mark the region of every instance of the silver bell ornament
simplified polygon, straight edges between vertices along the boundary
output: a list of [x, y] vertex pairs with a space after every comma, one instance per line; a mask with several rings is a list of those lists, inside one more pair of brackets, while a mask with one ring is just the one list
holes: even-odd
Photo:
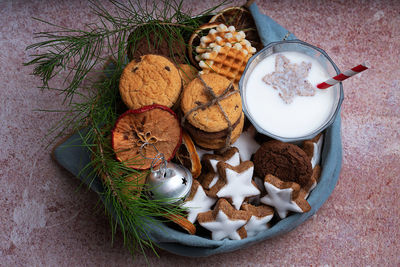
[[147, 183], [150, 187], [151, 197], [154, 199], [165, 199], [165, 204], [176, 204], [183, 201], [187, 197], [190, 192], [193, 180], [191, 172], [188, 169], [181, 165], [170, 162], [165, 162], [167, 161], [162, 157], [163, 162], [157, 170], [150, 169], [151, 171], [147, 178]]

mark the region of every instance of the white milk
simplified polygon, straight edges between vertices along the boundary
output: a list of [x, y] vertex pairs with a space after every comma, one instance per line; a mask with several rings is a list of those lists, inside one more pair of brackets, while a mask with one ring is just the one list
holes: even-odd
[[[247, 82], [244, 98], [248, 109], [249, 114], [258, 126], [271, 133], [281, 137], [292, 138], [304, 136], [310, 134], [324, 124], [329, 117], [335, 104], [335, 95], [334, 86], [323, 90], [316, 88], [315, 96], [295, 96], [292, 103], [288, 104], [281, 99], [277, 90], [268, 85], [262, 80], [265, 75], [275, 70], [275, 59], [277, 54], [273, 54], [259, 62], [250, 75]], [[304, 54], [297, 52], [282, 52], [281, 54], [288, 58], [290, 62], [299, 64], [303, 61], [313, 63], [307, 79], [313, 86], [330, 78], [326, 70], [314, 59]]]

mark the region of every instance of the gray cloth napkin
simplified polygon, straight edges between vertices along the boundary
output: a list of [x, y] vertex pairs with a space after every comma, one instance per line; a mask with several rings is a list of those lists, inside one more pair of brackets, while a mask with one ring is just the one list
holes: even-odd
[[[310, 194], [308, 201], [312, 208], [309, 212], [301, 214], [293, 214], [280, 221], [271, 228], [254, 236], [241, 240], [231, 240], [227, 239], [219, 241], [211, 240], [207, 238], [194, 235], [190, 235], [170, 228], [161, 223], [151, 224], [148, 233], [149, 237], [160, 247], [175, 254], [193, 257], [207, 256], [215, 254], [228, 252], [243, 248], [264, 240], [280, 235], [284, 234], [292, 230], [302, 223], [315, 213], [324, 203], [332, 192], [338, 180], [341, 167], [342, 153], [340, 111], [334, 122], [326, 131], [321, 164], [323, 167], [321, 177], [317, 186]], [[90, 161], [90, 153], [79, 145], [82, 145], [81, 133], [77, 132], [62, 144], [56, 147], [53, 154], [55, 159], [66, 169], [76, 176], [102, 197], [100, 193], [104, 190], [100, 179], [96, 179], [88, 178], [89, 170], [84, 170], [84, 168]], [[257, 30], [264, 45], [285, 39], [290, 40], [296, 39], [294, 35], [278, 24], [269, 17], [260, 13], [257, 6], [254, 2], [249, 8], [257, 26]], [[107, 207], [113, 215], [112, 207]]]

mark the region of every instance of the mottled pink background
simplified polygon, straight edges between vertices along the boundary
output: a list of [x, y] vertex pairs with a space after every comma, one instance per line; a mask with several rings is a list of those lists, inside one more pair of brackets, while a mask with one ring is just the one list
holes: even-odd
[[[237, 265], [246, 266], [281, 265], [379, 265], [400, 266], [399, 226], [400, 120], [400, 1], [291, 1], [258, 1], [260, 9], [305, 41], [325, 49], [342, 71], [368, 59], [373, 68], [344, 82], [345, 98], [342, 111], [342, 129], [344, 153], [342, 170], [338, 184], [333, 193], [321, 209], [308, 221], [290, 233], [235, 252], [205, 258], [195, 259], [176, 256], [164, 251], [159, 251], [160, 258], [155, 257], [149, 250], [149, 264], [156, 266], [184, 265], [189, 266]], [[138, 255], [134, 261], [124, 246], [121, 234], [117, 235], [113, 246], [108, 220], [97, 204], [97, 195], [85, 189], [77, 190], [79, 182], [53, 162], [43, 137], [50, 127], [60, 118], [60, 114], [39, 112], [35, 109], [62, 109], [62, 96], [52, 92], [38, 90], [41, 81], [29, 75], [33, 69], [21, 65], [30, 59], [26, 46], [35, 42], [33, 33], [49, 28], [31, 19], [36, 16], [69, 27], [81, 27], [84, 23], [95, 22], [96, 18], [91, 15], [87, 1], [0, 1], [0, 78], [1, 82], [0, 101], [0, 266], [120, 266], [145, 263], [144, 256]], [[185, 7], [192, 7], [198, 11], [210, 7], [215, 1], [185, 1]]]

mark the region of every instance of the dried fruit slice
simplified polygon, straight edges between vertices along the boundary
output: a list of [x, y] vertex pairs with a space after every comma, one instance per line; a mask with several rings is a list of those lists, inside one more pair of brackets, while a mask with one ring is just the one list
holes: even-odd
[[[138, 172], [126, 170], [116, 170], [118, 171], [111, 170], [111, 173], [105, 173], [100, 167], [99, 169], [99, 176], [103, 181], [105, 183], [109, 183], [112, 189], [112, 190], [116, 190], [116, 186], [119, 187], [125, 195], [130, 195], [134, 198], [140, 197], [141, 192], [144, 184], [146, 180], [146, 172]], [[103, 144], [99, 142], [96, 142], [93, 148], [93, 152], [91, 158], [92, 161], [95, 160], [94, 154], [100, 153], [101, 154], [110, 152], [111, 150], [110, 143], [111, 145], [111, 133], [108, 132], [106, 136], [107, 144]], [[94, 161], [96, 165], [100, 165], [102, 161]], [[123, 179], [123, 182], [118, 180], [117, 186], [115, 179]], [[100, 130], [104, 132], [106, 131], [104, 128]], [[123, 183], [124, 187], [122, 189], [121, 186]], [[113, 177], [109, 176], [112, 174]], [[106, 150], [107, 152], [103, 151]], [[116, 192], [113, 193], [116, 194]]]
[[193, 235], [196, 233], [196, 228], [194, 224], [189, 221], [189, 220], [182, 216], [177, 214], [165, 214], [164, 217], [179, 226], [190, 234]]
[[200, 41], [201, 37], [206, 36], [208, 33], [210, 29], [217, 27], [220, 23], [206, 23], [208, 24], [201, 25], [191, 36], [188, 43], [188, 55], [191, 62], [194, 66], [198, 66], [198, 63], [195, 59], [195, 49], [200, 43]]
[[147, 106], [134, 110], [129, 110], [120, 116], [117, 121], [112, 132], [112, 147], [118, 160], [124, 162], [129, 167], [142, 170], [150, 168], [153, 160], [156, 156], [158, 152], [163, 154], [166, 160], [172, 159], [181, 143], [182, 137], [182, 131], [176, 114], [170, 108], [157, 104]]
[[183, 132], [182, 137], [182, 144], [178, 150], [175, 157], [180, 163], [191, 171], [193, 178], [197, 178], [200, 175], [201, 171], [201, 164], [199, 156], [197, 153], [195, 146], [192, 140], [189, 135], [185, 132]]
[[243, 31], [246, 35], [246, 39], [250, 41], [251, 45], [257, 49], [257, 52], [263, 48], [263, 44], [261, 42], [253, 19], [250, 13], [246, 8], [236, 6], [227, 8], [221, 11], [210, 19], [209, 23], [200, 26], [192, 35], [189, 40], [188, 45], [188, 55], [190, 60], [193, 65], [198, 66], [198, 61], [195, 60], [195, 49], [200, 43], [200, 38], [208, 34], [209, 30], [216, 27], [220, 24], [224, 24], [227, 26], [234, 26], [237, 31]]
[[225, 9], [221, 11], [210, 19], [209, 23], [218, 23], [218, 24], [222, 23], [228, 26], [233, 26], [239, 31], [243, 31], [246, 35], [246, 39], [250, 41], [251, 45], [259, 51], [263, 46], [258, 35], [255, 23], [250, 13], [245, 7], [235, 7], [230, 7]]

